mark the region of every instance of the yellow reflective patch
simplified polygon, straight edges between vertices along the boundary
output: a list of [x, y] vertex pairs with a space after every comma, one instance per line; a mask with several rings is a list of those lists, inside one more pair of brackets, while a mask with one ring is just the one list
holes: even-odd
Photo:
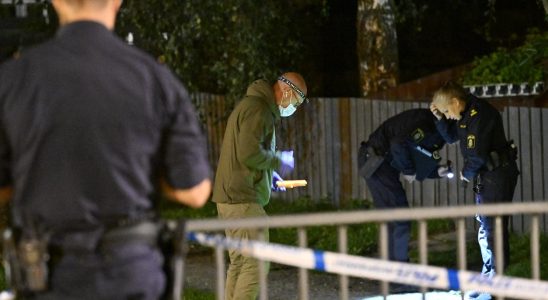
[[468, 134], [467, 141], [467, 148], [470, 149], [471, 149], [475, 148], [475, 136], [471, 134], [469, 136]]
[[477, 114], [478, 112], [474, 109], [472, 109], [470, 113], [470, 115], [471, 117]]
[[418, 143], [419, 142], [423, 139], [425, 135], [423, 130], [421, 128], [417, 128], [414, 132], [413, 130], [412, 136], [413, 140]]

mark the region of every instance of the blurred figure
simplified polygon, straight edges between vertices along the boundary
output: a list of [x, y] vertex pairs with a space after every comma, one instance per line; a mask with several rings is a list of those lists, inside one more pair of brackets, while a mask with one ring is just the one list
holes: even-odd
[[[473, 182], [476, 204], [512, 202], [513, 196], [519, 173], [516, 162], [517, 156], [517, 150], [514, 144], [506, 139], [502, 118], [498, 110], [486, 101], [466, 92], [463, 87], [453, 82], [448, 82], [435, 93], [430, 108], [437, 120], [436, 125], [438, 129], [448, 143], [460, 142], [460, 147], [464, 160], [464, 165], [460, 175], [460, 179], [465, 187], [468, 183]], [[489, 278], [495, 275], [496, 270], [494, 252], [494, 218], [481, 215], [477, 215], [477, 219], [480, 225], [478, 231], [478, 242], [480, 247], [483, 263], [482, 274]], [[508, 222], [508, 216], [503, 216], [503, 265], [500, 269], [509, 263]], [[491, 300], [491, 294], [473, 292], [468, 295], [471, 299]]]
[[[213, 201], [217, 203], [218, 216], [222, 219], [238, 219], [248, 217], [262, 217], [267, 215], [264, 209], [270, 199], [271, 191], [286, 190], [277, 186], [276, 182], [284, 179], [274, 170], [279, 170], [283, 176], [294, 168], [293, 151], [276, 151], [275, 123], [282, 117], [290, 117], [306, 99], [307, 88], [304, 80], [300, 74], [291, 72], [281, 75], [274, 84], [260, 79], [249, 85], [246, 94], [230, 115], [224, 137], [214, 185]], [[256, 299], [259, 289], [259, 264], [256, 259], [242, 255], [239, 251], [229, 250], [230, 262], [227, 273], [225, 300], [237, 300]], [[226, 237], [245, 240], [258, 240], [260, 233], [259, 229], [243, 228], [239, 229], [226, 229]], [[265, 231], [265, 241], [269, 240], [268, 230]]]
[[18, 242], [26, 283], [23, 297], [33, 299], [159, 299], [165, 290], [166, 278], [162, 268], [164, 259], [157, 245], [158, 231], [155, 208], [160, 177], [168, 197], [192, 207], [202, 207], [209, 197], [211, 186], [206, 144], [187, 91], [170, 71], [136, 48], [127, 45], [111, 32], [122, 0], [51, 0], [61, 25], [55, 37], [46, 43], [24, 51], [19, 58], [5, 63], [0, 68], [0, 182], [2, 201], [11, 201], [13, 225], [21, 234]]

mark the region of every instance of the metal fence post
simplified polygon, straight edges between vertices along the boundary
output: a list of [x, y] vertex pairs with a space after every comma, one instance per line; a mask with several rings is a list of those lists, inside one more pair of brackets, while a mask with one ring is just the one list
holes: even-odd
[[[464, 218], [459, 218], [457, 221], [457, 254], [458, 268], [461, 270], [466, 270], [467, 268], [466, 242], [466, 229], [465, 231], [466, 224]], [[461, 299], [465, 300], [464, 290], [461, 293]]]
[[[428, 253], [427, 244], [428, 240], [427, 233], [427, 224], [425, 220], [419, 220], [419, 246], [420, 264], [423, 265], [428, 265]], [[427, 289], [425, 286], [421, 286], [422, 299], [424, 300], [426, 296], [425, 295]]]
[[[299, 299], [304, 300], [308, 300], [309, 298], [308, 272], [307, 269], [303, 268], [299, 268]], [[302, 248], [306, 248], [307, 246], [307, 233], [305, 228], [303, 227], [299, 227], [298, 230], [298, 246]]]
[[[386, 222], [382, 222], [381, 224], [380, 222], [379, 235], [379, 249], [380, 255], [383, 260], [388, 260], [388, 226]], [[389, 291], [389, 284], [388, 282], [383, 280], [381, 283], [381, 291], [384, 298], [385, 299], [386, 299]]]
[[[348, 249], [347, 230], [347, 226], [338, 226], [338, 244], [339, 252], [345, 254], [347, 253]], [[340, 285], [340, 290], [339, 295], [341, 300], [348, 300], [349, 296], [349, 283], [348, 276], [344, 275], [339, 275]]]
[[[502, 230], [503, 232], [502, 226], [503, 224], [501, 216], [496, 216], [495, 219], [495, 261], [496, 267], [495, 269], [497, 274], [503, 275], [504, 270], [503, 261], [504, 263], [503, 237]], [[504, 297], [497, 297], [497, 300], [504, 300]]]
[[531, 278], [536, 280], [540, 280], [540, 259], [539, 255], [540, 251], [539, 238], [539, 215], [531, 215], [531, 231], [530, 235], [531, 251], [531, 272], [532, 270]]
[[[268, 300], [268, 283], [267, 279], [268, 271], [268, 267], [265, 265], [268, 263], [262, 260], [258, 260], [259, 266], [259, 280], [260, 292], [259, 299], [262, 300]], [[267, 229], [261, 228], [259, 235], [259, 240], [264, 242], [265, 240], [265, 230], [269, 230]]]
[[225, 276], [225, 261], [224, 248], [220, 246], [216, 246], [218, 247], [215, 247], [215, 253], [217, 269], [217, 286], [216, 299], [219, 300], [223, 300], [224, 298]]

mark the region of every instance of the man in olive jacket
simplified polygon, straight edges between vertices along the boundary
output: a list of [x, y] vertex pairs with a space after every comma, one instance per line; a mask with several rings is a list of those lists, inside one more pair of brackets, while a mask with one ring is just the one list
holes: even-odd
[[[297, 73], [290, 72], [281, 75], [273, 85], [265, 80], [258, 80], [249, 85], [246, 94], [230, 115], [224, 137], [213, 192], [213, 200], [217, 205], [218, 216], [222, 219], [238, 219], [248, 217], [260, 217], [267, 216], [264, 207], [269, 201], [272, 190], [279, 190], [275, 182], [282, 179], [275, 170], [279, 170], [282, 175], [294, 168], [293, 151], [275, 151], [275, 124], [283, 117], [291, 116], [300, 104], [307, 100], [306, 95], [307, 89], [304, 79]], [[239, 251], [229, 250], [230, 263], [227, 273], [225, 300], [256, 299], [259, 289], [259, 265], [256, 259], [242, 255]], [[233, 239], [258, 240], [260, 230], [247, 228], [225, 230], [226, 236]], [[265, 231], [265, 240], [268, 241], [268, 230]]]

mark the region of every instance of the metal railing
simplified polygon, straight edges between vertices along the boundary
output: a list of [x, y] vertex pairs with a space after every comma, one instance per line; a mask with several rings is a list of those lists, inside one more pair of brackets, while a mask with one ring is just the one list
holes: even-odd
[[[201, 231], [212, 232], [238, 228], [256, 228], [261, 229], [284, 228], [298, 228], [298, 247], [307, 247], [306, 227], [321, 226], [337, 226], [338, 242], [339, 253], [347, 253], [347, 226], [352, 224], [369, 223], [379, 223], [379, 252], [382, 259], [388, 259], [388, 235], [387, 222], [409, 220], [418, 222], [418, 234], [419, 264], [428, 265], [428, 247], [427, 221], [435, 219], [452, 219], [456, 221], [457, 239], [457, 260], [459, 270], [466, 270], [466, 225], [465, 218], [473, 217], [477, 214], [495, 217], [495, 254], [503, 253], [502, 230], [502, 216], [521, 215], [531, 215], [530, 235], [531, 253], [531, 279], [540, 281], [540, 242], [539, 217], [548, 212], [548, 203], [544, 202], [535, 203], [515, 203], [480, 205], [474, 205], [455, 207], [437, 207], [401, 209], [317, 213], [293, 215], [284, 215], [261, 218], [249, 218], [234, 220], [207, 219], [199, 220], [189, 220], [187, 224], [187, 230], [191, 232]], [[215, 248], [217, 269], [217, 299], [223, 299], [225, 275], [225, 256], [223, 247], [219, 246]], [[299, 299], [308, 299], [308, 270], [300, 267], [299, 274]], [[267, 272], [263, 267], [260, 271], [260, 300], [268, 299]], [[340, 274], [340, 299], [348, 300], [348, 277]], [[381, 285], [382, 294], [386, 296], [388, 292], [388, 282], [383, 281]], [[496, 255], [496, 266], [502, 266], [502, 255]], [[503, 269], [498, 268], [497, 273], [503, 274]], [[422, 287], [423, 293], [426, 287]]]

